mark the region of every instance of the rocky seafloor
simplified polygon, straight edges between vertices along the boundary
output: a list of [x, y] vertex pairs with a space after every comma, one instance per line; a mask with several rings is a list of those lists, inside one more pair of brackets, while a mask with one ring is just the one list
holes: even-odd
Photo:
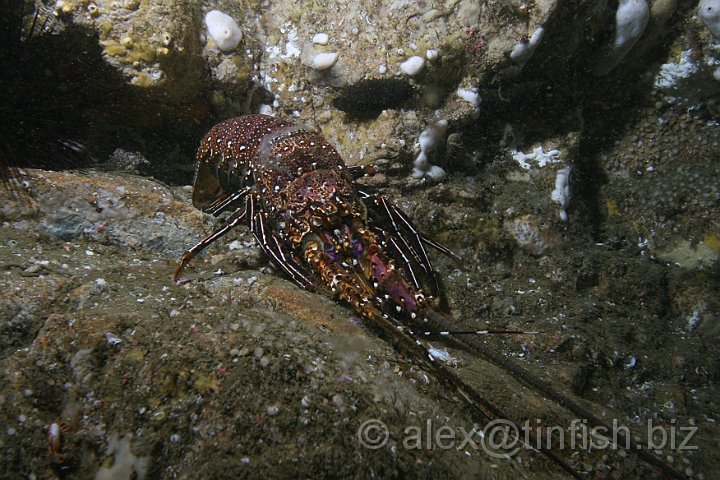
[[[365, 189], [383, 193], [406, 212], [420, 229], [461, 255], [463, 262], [432, 255], [452, 315], [461, 330], [520, 329], [540, 334], [486, 336], [484, 342], [603, 419], [653, 443], [644, 447], [682, 477], [717, 479], [720, 358], [716, 346], [720, 336], [720, 131], [716, 71], [720, 49], [693, 2], [667, 0], [618, 2], [649, 10], [640, 37], [623, 59], [612, 41], [618, 26], [617, 2], [487, 1], [360, 3], [132, 1], [119, 2], [62, 0], [34, 6], [52, 19], [34, 41], [78, 31], [98, 47], [97, 61], [116, 72], [110, 94], [87, 90], [87, 109], [111, 99], [118, 108], [93, 116], [91, 139], [103, 139], [92, 167], [59, 171], [27, 169], [15, 190], [0, 189], [0, 477], [15, 478], [556, 478], [566, 473], [533, 449], [488, 448], [486, 426], [454, 392], [365, 326], [353, 311], [284, 280], [244, 228], [237, 228], [192, 262], [185, 286], [172, 283], [179, 255], [214, 228], [218, 221], [192, 208], [190, 183], [194, 148], [211, 123], [232, 115], [261, 111], [289, 117], [322, 131], [351, 165], [372, 165], [378, 173], [358, 181]], [[584, 478], [663, 478], [632, 451], [582, 443], [581, 420], [478, 357], [433, 340], [448, 366], [506, 414], [505, 419], [556, 440], [563, 428], [565, 445], [554, 452]], [[205, 12], [216, 8], [232, 15], [243, 34], [235, 50], [220, 50], [203, 22]], [[408, 100], [362, 97], [369, 89], [360, 79], [401, 79], [388, 89]], [[390, 438], [378, 448], [369, 448], [358, 433], [370, 421], [384, 422]], [[426, 59], [418, 74], [400, 65], [414, 55]], [[318, 53], [339, 53], [326, 69], [314, 62]], [[68, 57], [78, 45], [67, 41]]]

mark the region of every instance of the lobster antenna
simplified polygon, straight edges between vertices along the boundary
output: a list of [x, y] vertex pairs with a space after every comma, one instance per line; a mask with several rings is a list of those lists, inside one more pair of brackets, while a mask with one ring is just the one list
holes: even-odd
[[[605, 428], [609, 431], [613, 431], [606, 420], [602, 419], [586, 408], [561, 392], [555, 390], [521, 366], [502, 356], [487, 346], [476, 337], [472, 336], [456, 337], [448, 337], [449, 341], [474, 352], [486, 360], [507, 372], [519, 381], [549, 399], [555, 402], [581, 418], [586, 419], [592, 426]], [[631, 450], [627, 451], [633, 451], [640, 459], [656, 468], [668, 477], [675, 478], [688, 478], [684, 473], [678, 471], [645, 449]], [[440, 329], [449, 329], [450, 324], [446, 318], [436, 312], [431, 312], [424, 318]], [[642, 443], [634, 434], [616, 430], [618, 435], [618, 445], [638, 445]]]
[[489, 330], [472, 330], [464, 331], [460, 330], [456, 331], [425, 332], [423, 333], [427, 336], [431, 335], [435, 333], [441, 336], [456, 335], [484, 335], [501, 334], [532, 335], [536, 335], [542, 333], [539, 331], [532, 331], [510, 330], [495, 330], [491, 329]]

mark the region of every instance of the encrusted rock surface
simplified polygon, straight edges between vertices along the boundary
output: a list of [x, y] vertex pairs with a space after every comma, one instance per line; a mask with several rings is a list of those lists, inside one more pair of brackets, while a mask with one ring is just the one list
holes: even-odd
[[[26, 177], [28, 195], [19, 200], [3, 189], [0, 246], [2, 341], [0, 348], [0, 397], [2, 425], [0, 440], [6, 472], [36, 477], [97, 478], [242, 475], [251, 478], [327, 474], [364, 477], [368, 472], [385, 477], [444, 474], [502, 476], [514, 471], [553, 469], [542, 458], [526, 452], [510, 462], [502, 456], [487, 457], [479, 446], [456, 449], [475, 426], [457, 398], [371, 333], [349, 311], [320, 296], [303, 291], [275, 275], [264, 273], [267, 263], [242, 229], [234, 242], [213, 245], [189, 272], [194, 281], [179, 287], [170, 280], [180, 251], [208, 229], [200, 213], [190, 208], [187, 188], [169, 188], [152, 180], [125, 174], [29, 171]], [[482, 365], [484, 390], [500, 397], [494, 401], [516, 413], [532, 398], [537, 413], [557, 410], [533, 395], [502, 400], [502, 391], [521, 391], [498, 371], [460, 352], [453, 352], [451, 363], [462, 365], [465, 377]], [[392, 436], [379, 450], [359, 444], [358, 430], [368, 420], [385, 422]], [[453, 447], [428, 449], [408, 432], [434, 432], [445, 425], [454, 432]], [[60, 441], [47, 449], [51, 429], [60, 429]]]

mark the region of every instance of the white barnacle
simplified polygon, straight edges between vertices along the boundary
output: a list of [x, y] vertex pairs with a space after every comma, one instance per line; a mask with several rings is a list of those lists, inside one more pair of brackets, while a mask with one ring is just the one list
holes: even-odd
[[238, 150], [241, 151], [245, 150], [247, 148], [246, 145], [240, 145], [242, 146], [238, 147]]

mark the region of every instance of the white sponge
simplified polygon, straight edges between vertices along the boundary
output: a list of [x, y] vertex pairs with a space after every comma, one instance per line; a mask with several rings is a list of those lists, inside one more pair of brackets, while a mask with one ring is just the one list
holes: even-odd
[[701, 19], [715, 38], [720, 40], [720, 0], [701, 0], [698, 7], [698, 14]]
[[230, 16], [218, 10], [212, 10], [205, 15], [205, 21], [209, 34], [213, 39], [218, 47], [222, 51], [230, 51], [236, 48], [242, 38], [242, 33], [234, 19]]
[[444, 170], [438, 166], [430, 165], [429, 156], [439, 141], [444, 135], [448, 125], [447, 120], [439, 120], [433, 125], [422, 131], [419, 137], [418, 141], [420, 148], [420, 152], [418, 156], [415, 160], [412, 176], [419, 179], [427, 176], [436, 181], [440, 181], [444, 179], [446, 175]]
[[650, 10], [646, 0], [621, 0], [616, 15], [616, 29], [614, 43], [614, 49], [619, 50], [627, 48], [628, 52], [637, 41], [643, 33], [647, 26], [650, 15]]
[[551, 199], [561, 207], [559, 214], [562, 221], [567, 221], [568, 218], [566, 210], [570, 199], [570, 186], [569, 188], [570, 170], [569, 166], [556, 171], [555, 188], [551, 194]]
[[425, 59], [419, 56], [412, 56], [399, 65], [402, 72], [409, 76], [414, 76], [420, 73], [423, 68], [425, 63]]
[[615, 37], [611, 48], [601, 56], [593, 71], [597, 75], [606, 75], [613, 69], [623, 60], [640, 38], [647, 27], [650, 16], [650, 10], [647, 0], [620, 0], [616, 15], [616, 19]]

